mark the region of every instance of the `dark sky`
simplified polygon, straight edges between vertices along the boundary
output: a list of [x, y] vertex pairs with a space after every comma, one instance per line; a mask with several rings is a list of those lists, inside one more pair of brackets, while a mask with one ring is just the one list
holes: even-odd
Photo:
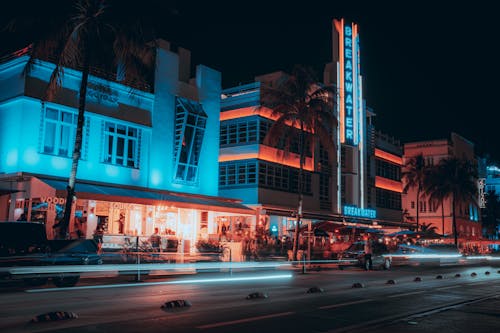
[[[497, 143], [497, 119], [500, 70], [500, 29], [492, 1], [447, 2], [445, 6], [442, 1], [304, 1], [298, 4], [294, 1], [177, 1], [170, 5], [163, 1], [144, 0], [130, 2], [130, 10], [148, 17], [148, 21], [154, 25], [158, 35], [192, 51], [192, 62], [206, 65], [222, 72], [224, 88], [253, 81], [254, 76], [278, 70], [289, 71], [294, 64], [311, 65], [321, 76], [324, 65], [331, 61], [331, 23], [333, 18], [345, 17], [358, 23], [360, 29], [362, 72], [365, 82], [365, 95], [368, 105], [375, 110], [377, 128], [406, 142], [431, 139], [447, 138], [452, 130], [475, 143], [478, 154], [489, 154], [494, 160], [500, 160], [500, 149]], [[19, 44], [21, 39], [2, 32], [2, 47]], [[46, 1], [40, 10], [51, 12], [50, 1]], [[2, 14], [2, 18], [16, 14], [15, 8]], [[29, 1], [17, 6], [17, 11], [22, 10]]]

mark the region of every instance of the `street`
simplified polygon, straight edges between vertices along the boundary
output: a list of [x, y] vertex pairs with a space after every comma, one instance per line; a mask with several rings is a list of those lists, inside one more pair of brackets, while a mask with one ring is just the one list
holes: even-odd
[[[275, 270], [227, 273], [208, 273], [147, 280], [138, 283], [125, 280], [84, 279], [74, 288], [61, 289], [51, 288], [22, 288], [3, 290], [0, 296], [0, 331], [5, 332], [67, 332], [71, 327], [71, 332], [306, 332], [370, 332], [393, 331], [422, 332], [426, 331], [465, 332], [473, 328], [477, 332], [490, 331], [498, 325], [500, 298], [500, 275], [498, 267], [484, 266], [457, 266], [453, 267], [397, 267], [390, 271], [364, 271], [357, 268], [342, 270], [311, 270], [302, 275], [300, 270], [279, 269]], [[77, 319], [41, 323], [28, 323], [33, 316], [52, 311], [71, 311], [78, 315]], [[163, 303], [179, 299], [188, 300], [193, 306], [173, 309], [160, 309]], [[252, 292], [263, 292], [268, 298], [245, 299]], [[323, 292], [307, 293], [308, 288], [315, 287], [323, 288]], [[353, 288], [353, 283], [361, 283], [363, 288]], [[420, 283], [414, 280], [420, 276]], [[244, 280], [247, 276], [254, 280]], [[474, 271], [478, 276], [471, 276]]]

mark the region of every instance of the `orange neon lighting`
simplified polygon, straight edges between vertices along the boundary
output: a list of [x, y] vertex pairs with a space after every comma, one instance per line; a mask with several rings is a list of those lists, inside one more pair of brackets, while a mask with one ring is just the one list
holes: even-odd
[[403, 165], [403, 161], [402, 157], [395, 155], [379, 149], [377, 148], [375, 148], [375, 156], [388, 161], [399, 165]]
[[[258, 107], [247, 107], [238, 109], [221, 112], [220, 117], [220, 121], [235, 119], [256, 115], [275, 121], [281, 116], [277, 115], [273, 115], [271, 109], [264, 107], [256, 108]], [[300, 130], [300, 125], [295, 123], [294, 127]], [[289, 126], [292, 126], [292, 123], [289, 121], [284, 122]], [[310, 129], [305, 129], [306, 132], [312, 133], [313, 131]]]
[[272, 110], [268, 108], [264, 107], [256, 108], [258, 107], [244, 107], [246, 108], [241, 108], [233, 110], [225, 111], [220, 113], [220, 121], [228, 120], [232, 119], [236, 119], [249, 116], [257, 115], [268, 119], [275, 120], [279, 118], [277, 115], [275, 116], [272, 115]]
[[397, 181], [392, 180], [378, 176], [376, 176], [375, 181], [375, 187], [383, 189], [400, 193], [402, 193], [402, 183]]
[[[285, 157], [283, 151], [275, 148], [263, 145], [259, 145], [259, 152], [236, 154], [221, 154], [219, 157], [219, 162], [223, 162], [240, 160], [251, 159], [258, 159], [279, 164], [285, 165], [296, 168], [300, 168], [300, 157], [298, 154], [290, 153]], [[306, 156], [304, 166], [304, 170], [310, 171], [314, 171], [313, 166], [313, 159]]]
[[340, 102], [339, 104], [340, 108], [339, 112], [340, 126], [340, 139], [341, 143], [345, 143], [345, 126], [344, 122], [345, 116], [344, 93], [344, 25], [345, 23], [343, 17], [340, 21], [336, 20], [334, 21], [337, 30], [339, 34], [339, 59], [340, 67], [339, 71], [340, 79], [339, 96]]

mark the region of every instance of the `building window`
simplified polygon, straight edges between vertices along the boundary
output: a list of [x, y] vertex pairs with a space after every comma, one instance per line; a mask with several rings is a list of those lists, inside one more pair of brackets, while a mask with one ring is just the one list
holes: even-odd
[[435, 202], [431, 202], [433, 201], [429, 200], [428, 203], [429, 212], [436, 212], [437, 208], [437, 203]]
[[376, 203], [377, 207], [397, 210], [401, 210], [401, 194], [397, 192], [390, 191], [379, 188], [376, 188]]
[[[275, 148], [282, 150], [287, 146], [289, 152], [296, 154], [300, 154], [299, 140], [299, 136], [300, 130], [293, 128], [288, 133], [288, 137], [282, 136], [280, 139], [275, 145]], [[259, 143], [262, 144], [267, 134], [274, 123], [270, 120], [259, 118]], [[305, 133], [304, 137], [305, 143], [305, 148], [304, 152], [306, 157], [312, 157], [312, 140], [310, 134]]]
[[[259, 186], [270, 188], [272, 189], [293, 192], [298, 192], [298, 176], [299, 170], [279, 164], [259, 161]], [[307, 171], [303, 171], [303, 194], [312, 194], [311, 186], [312, 173]]]
[[135, 168], [139, 168], [139, 155], [140, 129], [135, 127], [106, 121], [104, 124], [104, 156], [103, 161], [106, 163]]
[[319, 188], [319, 192], [320, 208], [323, 209], [327, 209], [331, 208], [330, 186], [330, 179], [331, 179], [329, 175], [324, 173], [320, 173]]
[[256, 184], [256, 161], [239, 161], [237, 162], [228, 162], [220, 163], [219, 168], [219, 187], [231, 187], [245, 185]]
[[259, 143], [262, 144], [267, 134], [273, 123], [272, 121], [264, 119], [260, 119], [259, 124]]
[[420, 206], [419, 208], [420, 212], [426, 212], [427, 208], [426, 210], [426, 201], [421, 201], [419, 202]]
[[415, 209], [415, 201], [411, 201], [411, 209]]
[[257, 120], [250, 120], [246, 121], [238, 120], [237, 122], [227, 121], [221, 123], [220, 128], [220, 145], [223, 146], [235, 144], [253, 143], [257, 143]]
[[341, 168], [346, 168], [346, 149], [343, 145], [341, 148]]
[[192, 184], [196, 183], [198, 179], [198, 166], [200, 154], [206, 126], [207, 116], [202, 107], [199, 103], [185, 99], [177, 96], [176, 101], [175, 123], [174, 144], [174, 181]]
[[393, 180], [397, 181], [401, 181], [401, 169], [398, 165], [386, 162], [379, 159], [376, 159], [375, 163], [376, 165], [376, 175], [382, 177]]
[[[43, 153], [66, 157], [72, 157], [76, 133], [77, 121], [77, 114], [69, 111], [65, 111], [46, 106], [43, 112], [44, 116], [43, 119], [44, 129], [42, 149]], [[85, 137], [85, 132], [83, 128], [82, 133], [82, 141]]]
[[347, 177], [344, 175], [342, 175], [341, 178], [341, 202], [343, 205], [347, 203], [346, 194], [346, 183]]
[[208, 213], [207, 211], [203, 211], [201, 212], [200, 221], [200, 230], [207, 229], [208, 227]]

